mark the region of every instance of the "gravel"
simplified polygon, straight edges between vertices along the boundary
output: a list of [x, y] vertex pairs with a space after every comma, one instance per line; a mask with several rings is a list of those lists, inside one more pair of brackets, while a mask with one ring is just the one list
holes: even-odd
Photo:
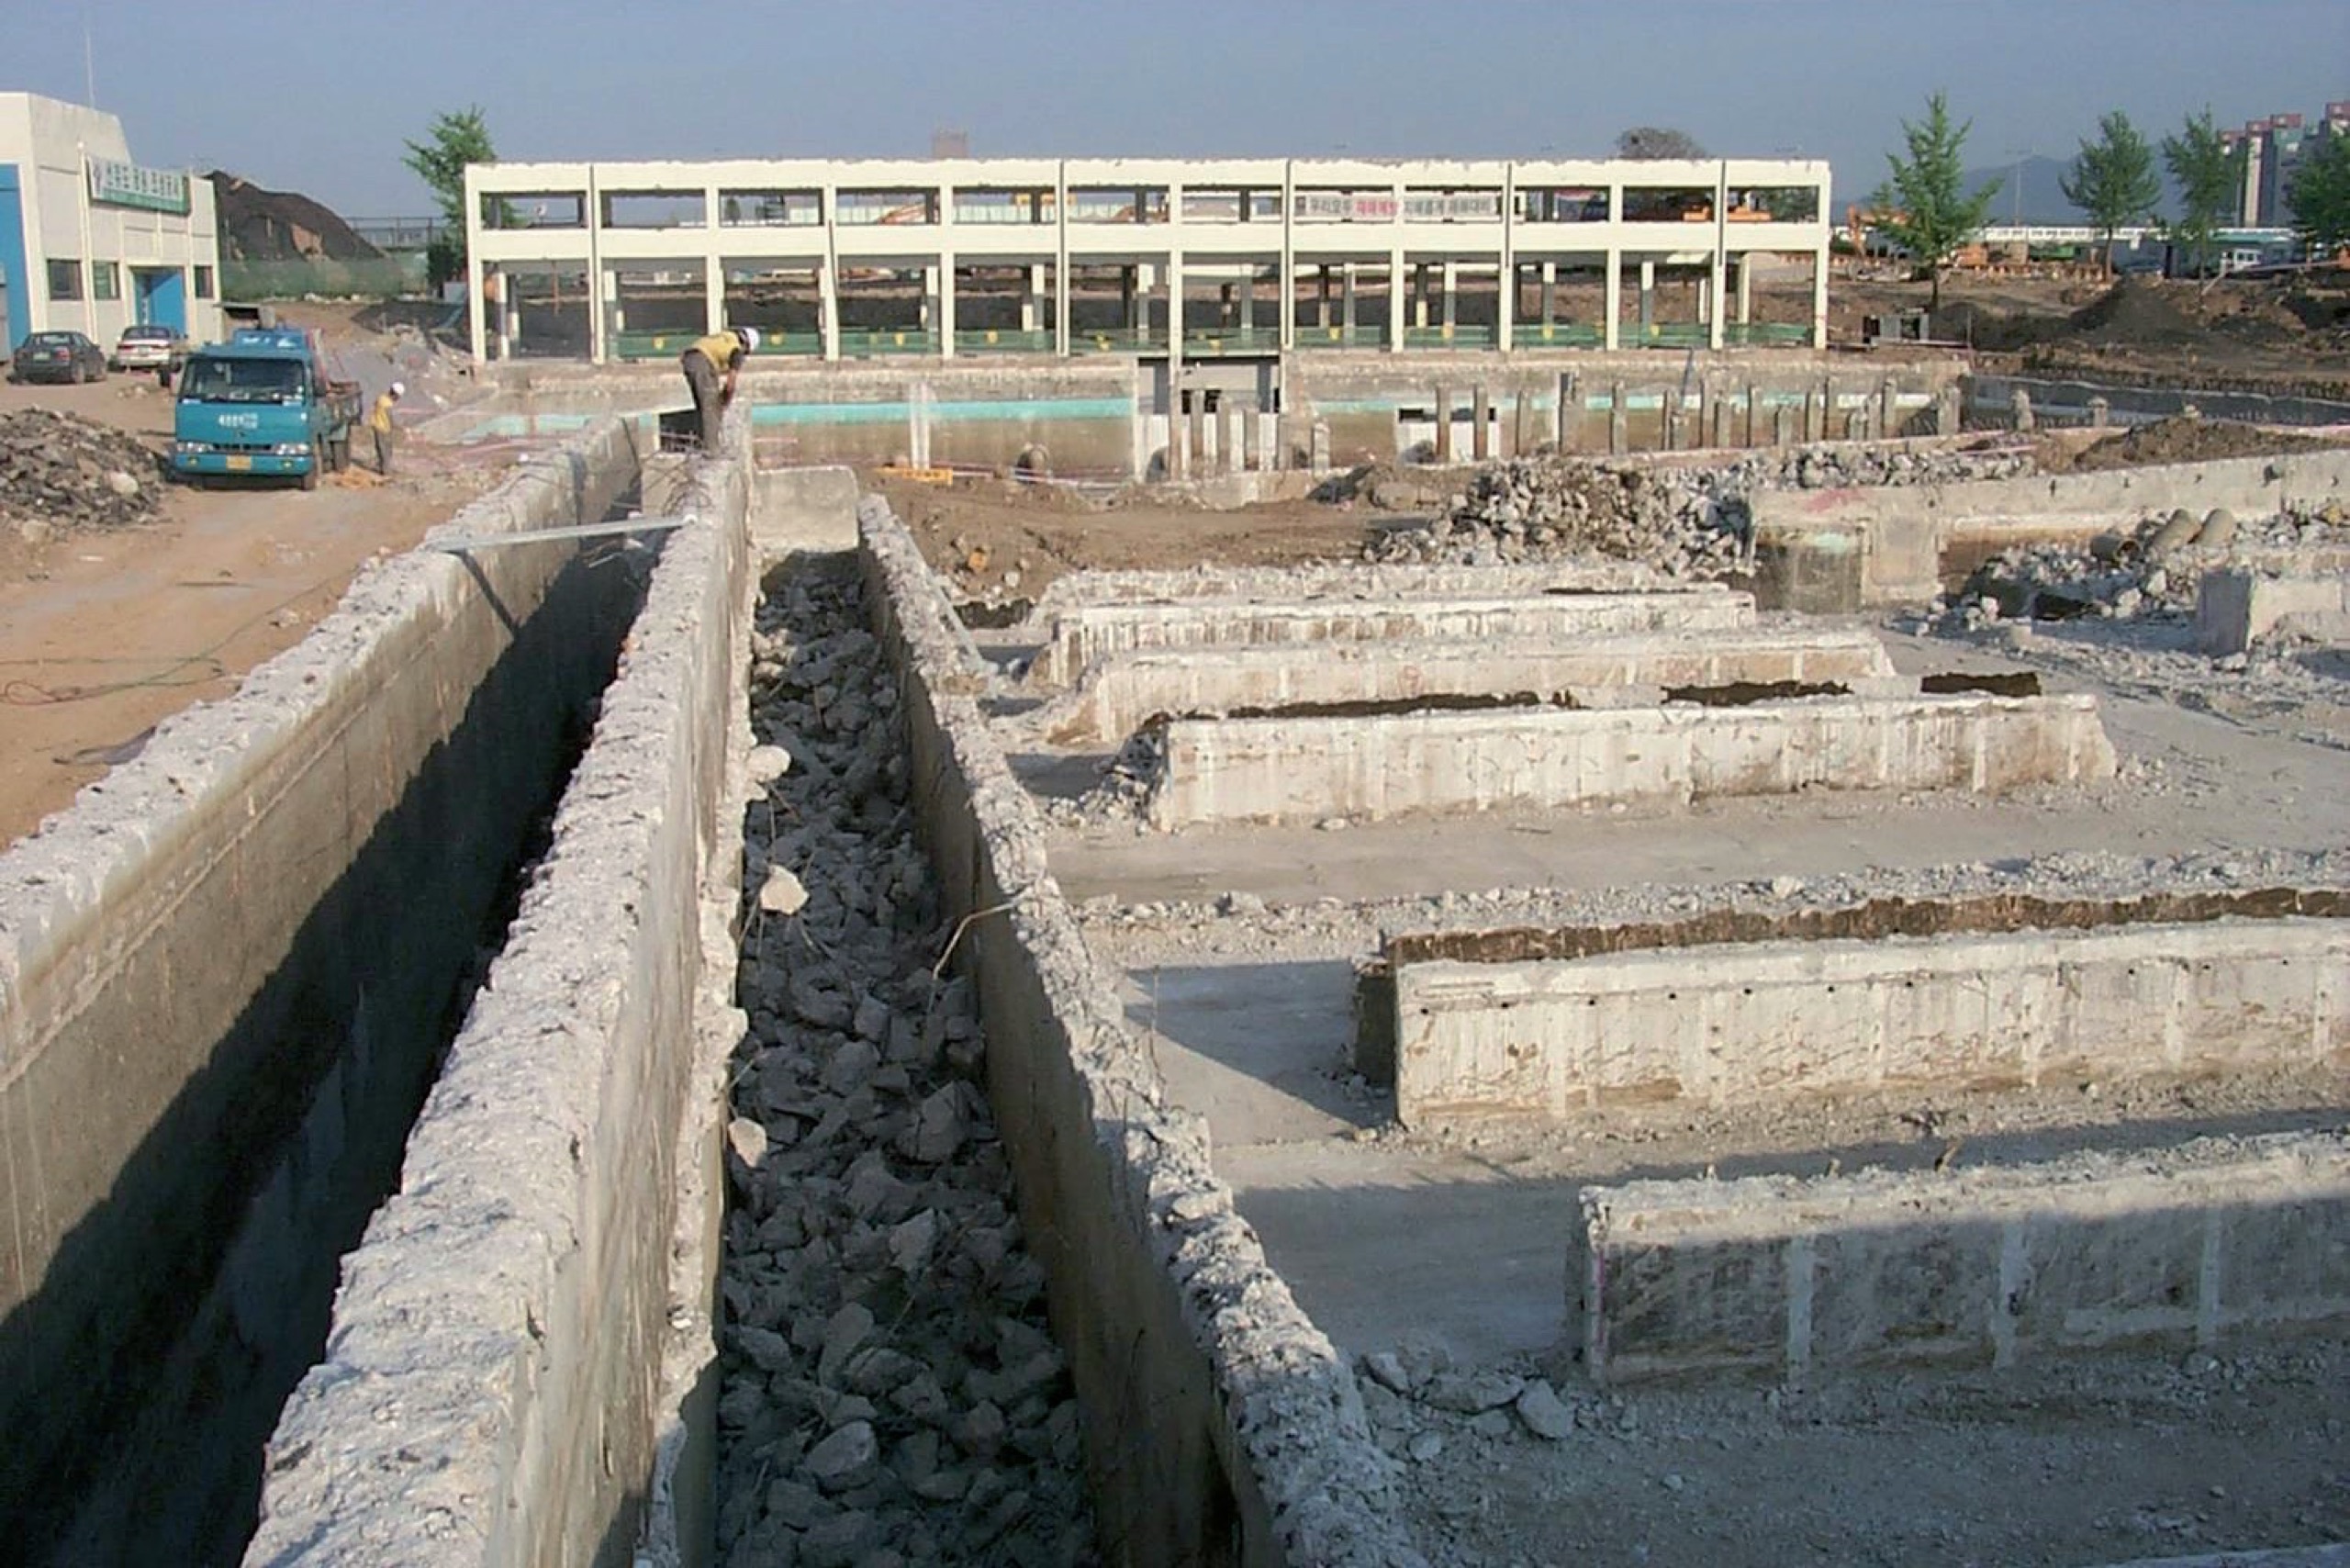
[[153, 521], [160, 509], [164, 480], [163, 463], [135, 436], [73, 415], [39, 408], [0, 412], [0, 522], [15, 528], [28, 543], [39, 543], [57, 533], [93, 529], [131, 527]]
[[1080, 1410], [1045, 1319], [1045, 1274], [1024, 1247], [1004, 1153], [978, 1080], [984, 1048], [968, 982], [933, 973], [946, 941], [936, 887], [913, 835], [897, 700], [851, 577], [809, 575], [763, 606], [754, 644], [754, 726], [759, 740], [789, 755], [760, 757], [770, 781], [747, 819], [745, 941], [738, 990], [754, 1026], [733, 1067], [722, 1346], [720, 1542], [731, 1568], [880, 1568], [968, 1562], [1077, 1564], [1097, 1560], [1083, 1478]]

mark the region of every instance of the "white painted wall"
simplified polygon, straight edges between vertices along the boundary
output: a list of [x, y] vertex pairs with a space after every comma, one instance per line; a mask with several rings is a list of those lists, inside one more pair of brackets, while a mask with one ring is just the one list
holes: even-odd
[[[9, 308], [26, 330], [78, 330], [109, 348], [123, 327], [137, 319], [138, 301], [132, 268], [172, 268], [183, 273], [188, 333], [199, 342], [222, 337], [217, 213], [210, 182], [188, 170], [191, 211], [185, 217], [90, 202], [85, 158], [135, 162], [117, 116], [28, 93], [0, 93], [0, 162], [16, 164], [22, 188], [27, 277], [10, 290]], [[82, 299], [50, 299], [47, 261], [68, 258], [83, 263]], [[91, 262], [116, 263], [117, 298], [98, 299], [90, 268]], [[197, 297], [196, 268], [207, 269], [211, 298]]]

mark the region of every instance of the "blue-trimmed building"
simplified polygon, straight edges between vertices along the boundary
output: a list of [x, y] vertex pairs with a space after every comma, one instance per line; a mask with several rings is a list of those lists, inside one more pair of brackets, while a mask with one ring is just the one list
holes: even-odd
[[144, 167], [132, 162], [121, 123], [113, 114], [28, 93], [0, 91], [0, 350], [11, 350], [31, 330], [79, 330], [108, 348], [127, 324], [153, 321], [174, 326], [199, 342], [221, 337], [218, 226], [211, 184], [191, 171]]

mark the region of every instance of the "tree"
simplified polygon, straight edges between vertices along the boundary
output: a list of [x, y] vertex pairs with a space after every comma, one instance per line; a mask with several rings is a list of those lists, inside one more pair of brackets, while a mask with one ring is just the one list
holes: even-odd
[[1704, 159], [1708, 155], [1695, 138], [1677, 129], [1639, 125], [1619, 133], [1615, 144], [1616, 154], [1620, 158], [1644, 161]]
[[433, 274], [435, 289], [442, 282], [464, 274], [466, 261], [464, 174], [467, 164], [493, 162], [497, 157], [479, 106], [441, 114], [434, 118], [422, 142], [408, 141], [402, 162], [432, 191], [452, 230], [447, 242], [437, 241], [428, 254], [428, 270]]
[[2208, 107], [2199, 115], [2188, 117], [2179, 134], [2165, 136], [2162, 144], [2164, 160], [2179, 195], [2180, 215], [2169, 227], [2174, 241], [2183, 248], [2199, 275], [2207, 270], [2212, 239], [2223, 223], [2239, 209], [2242, 173], [2239, 155], [2223, 143]]
[[2163, 196], [2154, 168], [2152, 148], [2122, 112], [2117, 110], [2100, 118], [2098, 141], [2084, 141], [2060, 184], [2065, 197], [2088, 217], [2099, 238], [2101, 253], [2109, 270], [2115, 231], [2121, 227], [2151, 219]]
[[2326, 135], [2301, 161], [2292, 175], [2288, 198], [2297, 230], [2315, 253], [2322, 254], [2350, 242], [2350, 137], [2337, 132]]
[[1929, 309], [1939, 309], [1942, 274], [1959, 248], [1982, 229], [1998, 182], [1989, 182], [1970, 196], [1963, 193], [1961, 152], [1972, 121], [1953, 126], [1948, 115], [1945, 95], [1938, 91], [1930, 97], [1923, 123], [1901, 122], [1908, 159], [1887, 152], [1890, 177], [1869, 199], [1879, 214], [1875, 226], [1896, 244], [1907, 250], [1917, 266], [1929, 274], [1932, 286]]

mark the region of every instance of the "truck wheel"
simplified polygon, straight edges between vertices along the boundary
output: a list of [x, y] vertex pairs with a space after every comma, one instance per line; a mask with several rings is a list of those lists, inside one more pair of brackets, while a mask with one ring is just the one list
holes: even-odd
[[300, 476], [300, 488], [306, 492], [314, 491], [319, 487], [326, 460], [323, 442], [313, 442], [310, 465]]

